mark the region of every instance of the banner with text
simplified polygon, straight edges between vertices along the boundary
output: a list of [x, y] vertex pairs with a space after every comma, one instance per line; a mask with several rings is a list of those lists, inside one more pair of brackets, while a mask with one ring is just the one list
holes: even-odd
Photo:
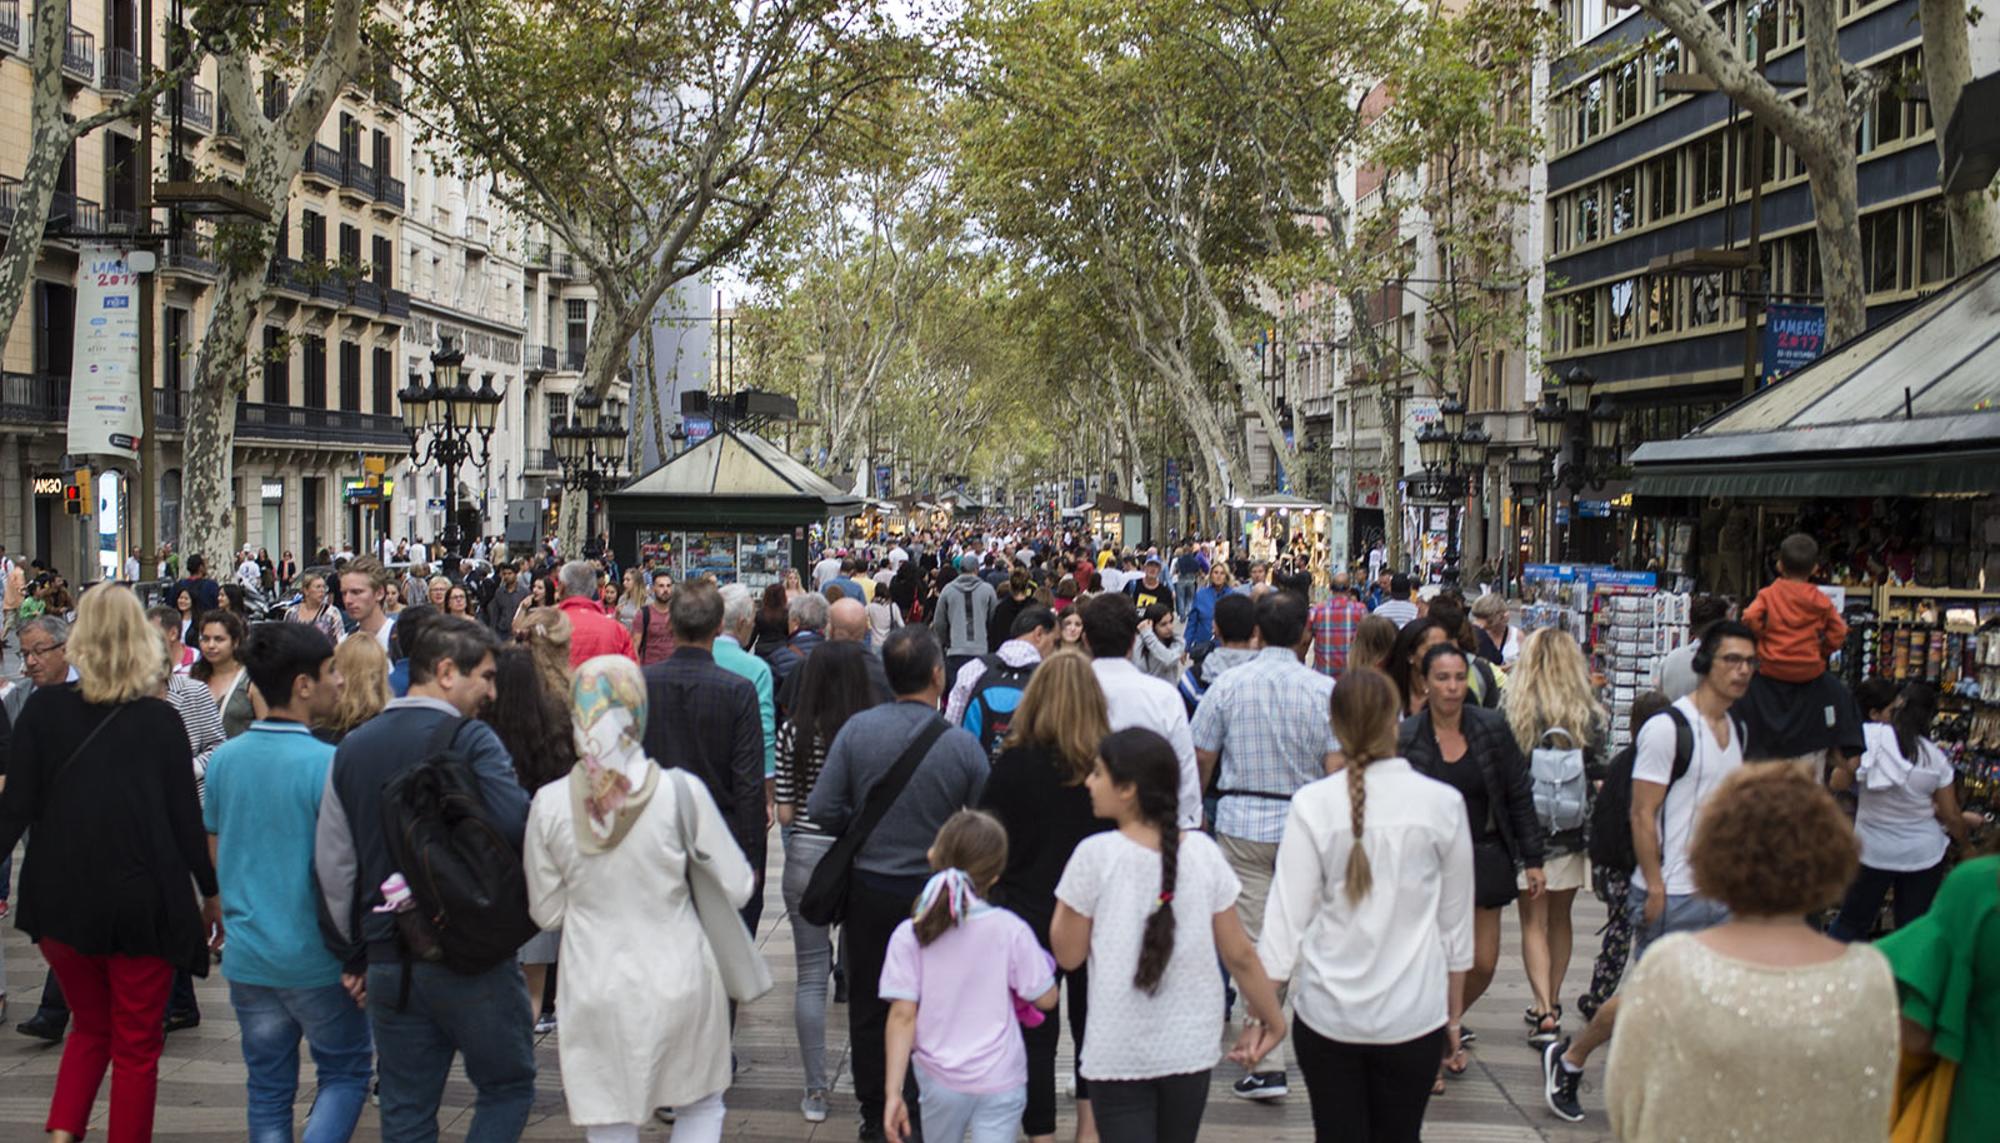
[[1773, 304], [1766, 307], [1765, 323], [1762, 334], [1762, 375], [1759, 386], [1772, 384], [1792, 372], [1814, 361], [1821, 353], [1825, 344], [1826, 320], [1824, 308], [1816, 305]]
[[142, 423], [138, 369], [139, 337], [138, 280], [117, 248], [86, 246], [81, 251], [74, 334], [67, 430], [67, 451], [75, 456], [106, 455], [136, 459]]

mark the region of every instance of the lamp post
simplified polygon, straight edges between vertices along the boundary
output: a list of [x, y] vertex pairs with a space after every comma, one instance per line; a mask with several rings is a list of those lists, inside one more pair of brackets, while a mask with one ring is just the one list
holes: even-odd
[[[550, 436], [566, 488], [585, 492], [586, 531], [595, 537], [595, 493], [616, 482], [624, 457], [625, 427], [623, 423], [621, 403], [615, 398], [607, 399], [595, 393], [584, 393], [573, 402], [573, 419], [569, 425], [552, 425]], [[596, 540], [586, 540], [585, 556], [595, 556]]]
[[458, 516], [458, 468], [468, 461], [483, 469], [490, 461], [490, 439], [504, 394], [495, 387], [491, 373], [486, 375], [481, 386], [475, 390], [462, 369], [464, 354], [446, 338], [431, 356], [432, 378], [428, 385], [414, 373], [410, 385], [398, 394], [413, 467], [436, 465], [443, 469], [446, 492], [446, 526], [439, 539], [447, 555], [459, 555], [464, 539]]
[[1533, 413], [1536, 446], [1542, 457], [1541, 480], [1548, 517], [1546, 552], [1551, 559], [1555, 556], [1553, 489], [1559, 484], [1569, 490], [1572, 502], [1585, 486], [1601, 487], [1618, 461], [1621, 416], [1610, 396], [1592, 397], [1597, 378], [1581, 364], [1570, 369], [1560, 381], [1561, 397], [1554, 387], [1544, 389], [1543, 400]]
[[1426, 475], [1411, 488], [1417, 498], [1426, 502], [1444, 500], [1448, 512], [1446, 549], [1442, 579], [1446, 586], [1456, 585], [1460, 570], [1460, 508], [1465, 499], [1480, 488], [1492, 438], [1481, 422], [1467, 423], [1467, 406], [1453, 393], [1439, 405], [1440, 420], [1417, 433], [1420, 460]]

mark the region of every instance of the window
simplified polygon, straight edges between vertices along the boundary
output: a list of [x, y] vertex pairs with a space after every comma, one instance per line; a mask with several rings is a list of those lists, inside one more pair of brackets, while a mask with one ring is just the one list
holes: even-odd
[[1604, 80], [1601, 76], [1587, 82], [1584, 86], [1578, 106], [1576, 141], [1580, 144], [1597, 137], [1603, 133]]
[[1666, 102], [1673, 94], [1666, 89], [1666, 76], [1678, 74], [1681, 70], [1681, 49], [1676, 39], [1668, 38], [1652, 53], [1653, 91], [1653, 105], [1658, 106]]
[[351, 224], [342, 223], [339, 228], [339, 253], [341, 262], [344, 266], [353, 267], [361, 264], [361, 231]]
[[384, 131], [377, 130], [373, 131], [373, 163], [378, 179], [388, 179], [392, 174], [392, 147], [390, 138]]
[[1679, 212], [1679, 157], [1677, 151], [1671, 151], [1644, 164], [1647, 201], [1646, 222], [1655, 222], [1672, 217]]
[[1587, 349], [1596, 344], [1595, 325], [1594, 291], [1582, 291], [1569, 296], [1569, 349]]
[[301, 228], [302, 236], [301, 259], [307, 263], [320, 264], [326, 262], [326, 238], [325, 217], [309, 209], [301, 213]]
[[138, 166], [135, 139], [108, 131], [104, 138], [104, 153], [105, 157], [103, 219], [106, 224], [138, 229]]
[[557, 393], [548, 393], [546, 397], [549, 423], [553, 426], [566, 425], [569, 419], [569, 395]]
[[163, 357], [161, 378], [163, 387], [172, 390], [185, 388], [187, 376], [186, 356], [189, 351], [189, 336], [190, 314], [187, 309], [169, 305], [163, 309]]
[[1719, 272], [1694, 277], [1689, 280], [1689, 301], [1688, 324], [1691, 328], [1715, 324], [1722, 321], [1723, 275]]
[[304, 401], [304, 406], [311, 409], [325, 409], [327, 405], [326, 366], [326, 344], [324, 338], [314, 335], [304, 337]]
[[377, 347], [373, 352], [373, 373], [372, 382], [373, 412], [379, 415], [396, 415], [398, 411], [394, 402], [395, 376], [394, 354], [390, 349]]
[[344, 411], [360, 411], [362, 382], [361, 375], [361, 348], [358, 343], [342, 341], [339, 350], [339, 408]]
[[1637, 207], [1637, 192], [1638, 174], [1637, 169], [1628, 169], [1610, 177], [1607, 187], [1609, 233], [1616, 235], [1638, 224]]
[[1641, 73], [1639, 60], [1634, 57], [1615, 66], [1611, 71], [1613, 124], [1621, 124], [1637, 116], [1641, 105], [1640, 95]]
[[1601, 235], [1601, 185], [1593, 184], [1577, 192], [1576, 205], [1576, 242], [1581, 245], [1596, 241]]
[[1552, 245], [1552, 253], [1561, 254], [1568, 249], [1572, 242], [1571, 221], [1573, 210], [1571, 196], [1558, 196], [1550, 200], [1551, 219], [1549, 231]]
[[374, 235], [372, 243], [373, 255], [371, 265], [371, 274], [373, 282], [379, 287], [385, 290], [393, 287], [394, 249], [391, 239], [382, 235]]
[[1609, 289], [1605, 341], [1614, 343], [1634, 339], [1638, 334], [1637, 314], [1638, 278], [1630, 278], [1612, 283]]
[[1645, 322], [1645, 332], [1649, 335], [1670, 333], [1679, 328], [1678, 300], [1675, 277], [1667, 274], [1658, 274], [1646, 277], [1645, 300], [1646, 311]]
[[1951, 276], [1953, 260], [1950, 249], [1948, 221], [1944, 201], [1940, 198], [1925, 201], [1921, 206], [1920, 282], [1927, 285], [1945, 280]]
[[289, 389], [289, 350], [283, 329], [275, 326], [265, 326], [263, 333], [263, 401], [273, 405], [289, 405], [291, 400]]
[[566, 345], [572, 368], [579, 366], [587, 350], [589, 331], [589, 302], [585, 299], [567, 299], [566, 304]]
[[1725, 136], [1717, 131], [1691, 144], [1690, 198], [1693, 206], [1701, 206], [1721, 198], [1725, 189]]

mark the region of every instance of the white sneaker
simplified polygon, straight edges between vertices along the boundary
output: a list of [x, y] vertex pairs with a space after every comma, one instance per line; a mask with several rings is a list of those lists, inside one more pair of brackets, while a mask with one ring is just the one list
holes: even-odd
[[828, 1119], [829, 1112], [828, 1093], [822, 1089], [814, 1089], [807, 1092], [801, 1101], [800, 1108], [803, 1118], [810, 1123], [821, 1123]]

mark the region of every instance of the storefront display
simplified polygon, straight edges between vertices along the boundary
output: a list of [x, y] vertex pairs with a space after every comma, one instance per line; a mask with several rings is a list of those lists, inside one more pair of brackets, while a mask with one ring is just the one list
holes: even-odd
[[641, 566], [647, 569], [665, 569], [678, 579], [711, 576], [721, 585], [740, 582], [755, 591], [780, 581], [791, 564], [792, 537], [788, 534], [717, 532], [642, 532], [637, 535]]

